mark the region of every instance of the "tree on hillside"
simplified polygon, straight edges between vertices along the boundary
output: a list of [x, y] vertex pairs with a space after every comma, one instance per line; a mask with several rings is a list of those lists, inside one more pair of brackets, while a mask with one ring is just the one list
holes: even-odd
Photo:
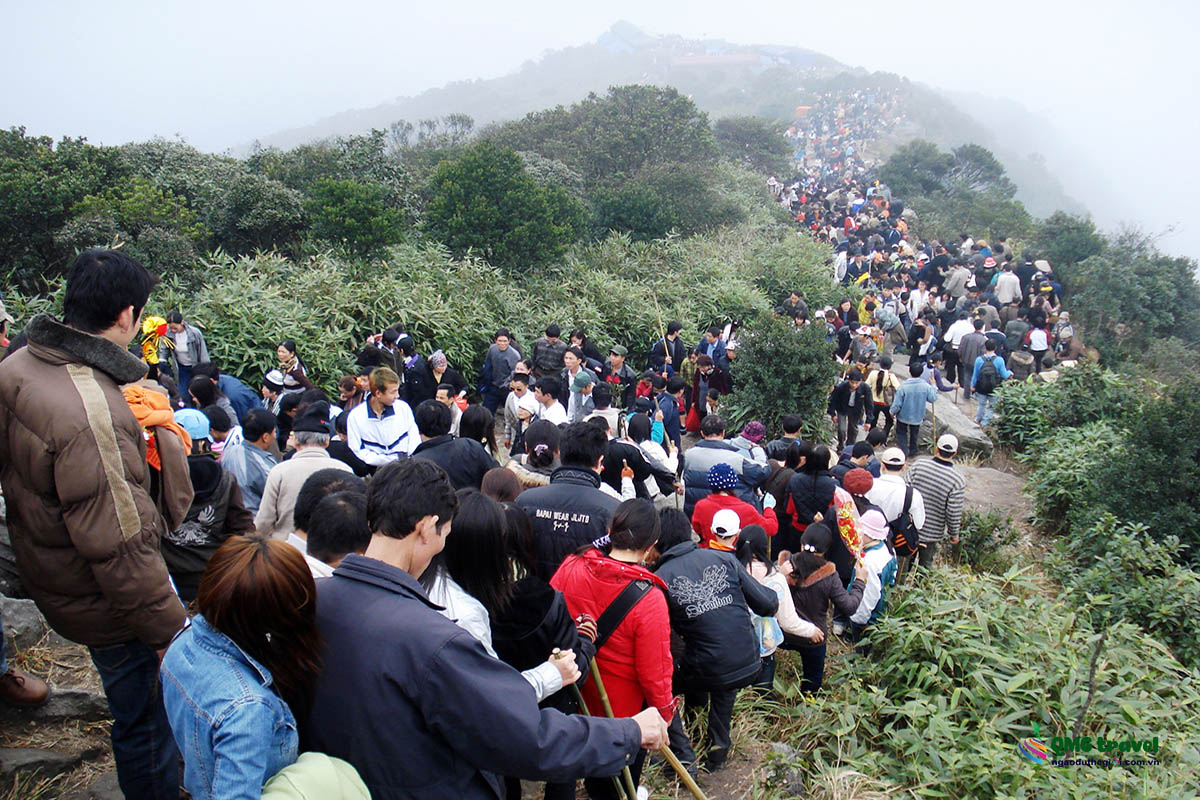
[[485, 141], [468, 149], [458, 158], [440, 163], [431, 180], [424, 221], [427, 232], [459, 255], [471, 250], [486, 257], [493, 264], [510, 268], [528, 269], [546, 264], [560, 257], [582, 231], [585, 217], [582, 205], [557, 186], [540, 185], [524, 171], [521, 160], [513, 151]]
[[889, 185], [893, 193], [909, 201], [918, 196], [927, 196], [945, 187], [945, 182], [954, 165], [954, 157], [942, 152], [931, 141], [913, 140], [898, 148], [880, 168], [879, 173], [882, 180]]
[[1093, 221], [1089, 218], [1071, 215], [1060, 210], [1038, 224], [1030, 244], [1039, 257], [1047, 259], [1054, 267], [1056, 272], [1069, 283], [1069, 266], [1101, 253], [1105, 246], [1105, 239], [1097, 230]]
[[948, 176], [949, 182], [958, 184], [974, 192], [995, 192], [1003, 196], [1012, 197], [1017, 189], [1006, 176], [1004, 168], [990, 151], [976, 144], [966, 144], [953, 149], [951, 166]]
[[765, 175], [780, 175], [788, 172], [791, 153], [791, 148], [787, 141], [770, 121], [757, 117], [742, 116], [723, 118], [714, 124], [714, 134], [723, 154]]
[[230, 253], [246, 253], [289, 247], [296, 244], [300, 233], [305, 228], [304, 199], [300, 193], [260, 174], [246, 174], [235, 177], [220, 199], [210, 218], [210, 226], [219, 244]]
[[313, 185], [306, 207], [314, 235], [329, 242], [342, 245], [349, 251], [364, 257], [377, 253], [387, 246], [403, 241], [406, 218], [402, 212], [387, 205], [387, 191], [378, 184], [322, 178]]
[[0, 263], [14, 274], [17, 281], [31, 287], [36, 286], [47, 271], [65, 266], [68, 262], [57, 257], [54, 235], [73, 215], [73, 209], [86, 195], [98, 193], [125, 178], [128, 173], [114, 148], [95, 147], [82, 139], [64, 138], [56, 143], [51, 138], [26, 136], [24, 127], [0, 132]]
[[648, 166], [669, 163], [708, 165], [716, 161], [719, 151], [706, 114], [700, 111], [693, 101], [669, 87], [630, 85], [610, 88], [604, 96], [593, 94], [569, 108], [560, 107], [527, 115], [524, 119], [498, 127], [485, 135], [516, 150], [531, 150], [560, 161], [580, 172], [591, 185], [618, 183]]

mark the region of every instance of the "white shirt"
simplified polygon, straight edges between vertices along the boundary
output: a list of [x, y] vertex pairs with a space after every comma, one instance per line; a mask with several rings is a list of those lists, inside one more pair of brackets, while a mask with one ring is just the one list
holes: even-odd
[[945, 332], [945, 337], [953, 346], [957, 348], [963, 336], [974, 331], [974, 327], [973, 322], [969, 319], [961, 319], [954, 322]]
[[568, 422], [567, 412], [559, 402], [556, 400], [548, 406], [541, 406], [539, 413], [539, 418], [546, 420], [556, 425], [564, 424]]
[[[880, 508], [889, 524], [895, 521], [902, 512], [907, 485], [901, 474], [891, 473], [882, 467], [882, 473], [865, 496], [868, 502]], [[909, 511], [916, 527], [920, 529], [925, 524], [926, 514], [924, 503], [920, 491], [914, 488]]]
[[1013, 273], [1006, 271], [997, 276], [995, 288], [995, 293], [996, 299], [1002, 304], [1007, 305], [1019, 301], [1021, 297], [1021, 286], [1019, 277]]

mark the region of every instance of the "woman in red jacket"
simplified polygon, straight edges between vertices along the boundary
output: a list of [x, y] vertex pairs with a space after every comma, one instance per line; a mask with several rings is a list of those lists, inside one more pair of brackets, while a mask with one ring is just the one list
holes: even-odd
[[[550, 584], [564, 595], [570, 614], [577, 618], [583, 613], [597, 620], [633, 581], [646, 581], [650, 586], [597, 650], [595, 660], [602, 677], [615, 717], [631, 716], [652, 705], [669, 721], [675, 709], [672, 691], [673, 662], [670, 650], [670, 631], [665, 584], [642, 564], [653, 561], [660, 530], [659, 516], [650, 500], [634, 499], [623, 502], [613, 514], [607, 554], [593, 546], [566, 558], [553, 577]], [[616, 797], [611, 779], [589, 779], [584, 783], [591, 798]], [[591, 714], [600, 715], [605, 712], [593, 681], [589, 681], [581, 688]], [[636, 783], [646, 755], [644, 749], [630, 767]]]

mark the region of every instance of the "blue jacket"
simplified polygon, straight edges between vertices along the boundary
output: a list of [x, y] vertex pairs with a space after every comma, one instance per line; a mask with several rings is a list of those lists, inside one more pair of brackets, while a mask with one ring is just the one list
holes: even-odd
[[169, 723], [184, 760], [184, 785], [196, 800], [258, 800], [264, 782], [298, 758], [298, 738], [296, 722], [286, 703], [271, 689], [272, 675], [225, 635], [212, 628], [200, 615], [170, 645], [161, 665], [163, 699]]
[[729, 370], [729, 362], [726, 350], [726, 344], [724, 340], [719, 338], [712, 344], [708, 343], [707, 338], [702, 338], [697, 347], [699, 353], [709, 355], [713, 360], [717, 367], [727, 374]]
[[218, 388], [228, 399], [238, 418], [230, 421], [235, 425], [240, 424], [241, 419], [248, 410], [264, 407], [262, 397], [243, 382], [234, 377], [221, 373], [218, 379]]
[[911, 425], [919, 425], [924, 421], [926, 413], [926, 404], [935, 401], [938, 395], [937, 389], [922, 378], [915, 378], [911, 377], [902, 382], [896, 393], [890, 408], [891, 413], [895, 416], [898, 422]]
[[633, 760], [640, 747], [640, 730], [634, 721], [564, 714], [552, 709], [539, 709], [533, 688], [515, 669], [488, 655], [481, 644], [465, 630], [441, 615], [417, 581], [406, 572], [375, 559], [350, 554], [329, 579], [318, 580], [317, 623], [325, 642], [321, 652], [323, 668], [316, 686], [312, 713], [305, 727], [305, 747], [348, 761], [358, 772], [375, 800], [470, 798], [504, 798], [504, 790], [496, 775], [505, 774], [533, 780], [568, 781], [587, 776], [612, 776]]
[[977, 357], [974, 364], [971, 385], [972, 390], [975, 390], [984, 361], [989, 358], [995, 359], [995, 366], [998, 377], [1002, 380], [1008, 379], [1012, 374], [1007, 367], [1004, 359], [995, 355], [989, 356], [985, 354]]
[[732, 445], [724, 441], [701, 440], [684, 454], [682, 477], [685, 485], [685, 512], [690, 519], [696, 503], [711, 493], [708, 483], [708, 470], [717, 463], [728, 463], [740, 479], [733, 494], [761, 511], [761, 507], [754, 489], [766, 481], [771, 472], [769, 465], [753, 461]]
[[658, 394], [656, 401], [658, 408], [664, 413], [662, 422], [666, 437], [674, 443], [676, 449], [680, 449], [681, 437], [681, 421], [678, 403], [674, 397], [664, 391]]

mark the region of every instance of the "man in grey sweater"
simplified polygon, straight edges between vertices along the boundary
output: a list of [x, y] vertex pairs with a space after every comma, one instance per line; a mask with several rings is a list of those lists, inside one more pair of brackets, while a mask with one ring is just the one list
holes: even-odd
[[945, 434], [937, 439], [935, 456], [931, 459], [920, 459], [911, 464], [907, 473], [907, 482], [922, 495], [925, 509], [925, 520], [919, 531], [919, 546], [918, 561], [921, 568], [931, 567], [942, 539], [948, 536], [951, 546], [959, 544], [965, 491], [965, 478], [952, 462], [960, 444], [953, 434]]

